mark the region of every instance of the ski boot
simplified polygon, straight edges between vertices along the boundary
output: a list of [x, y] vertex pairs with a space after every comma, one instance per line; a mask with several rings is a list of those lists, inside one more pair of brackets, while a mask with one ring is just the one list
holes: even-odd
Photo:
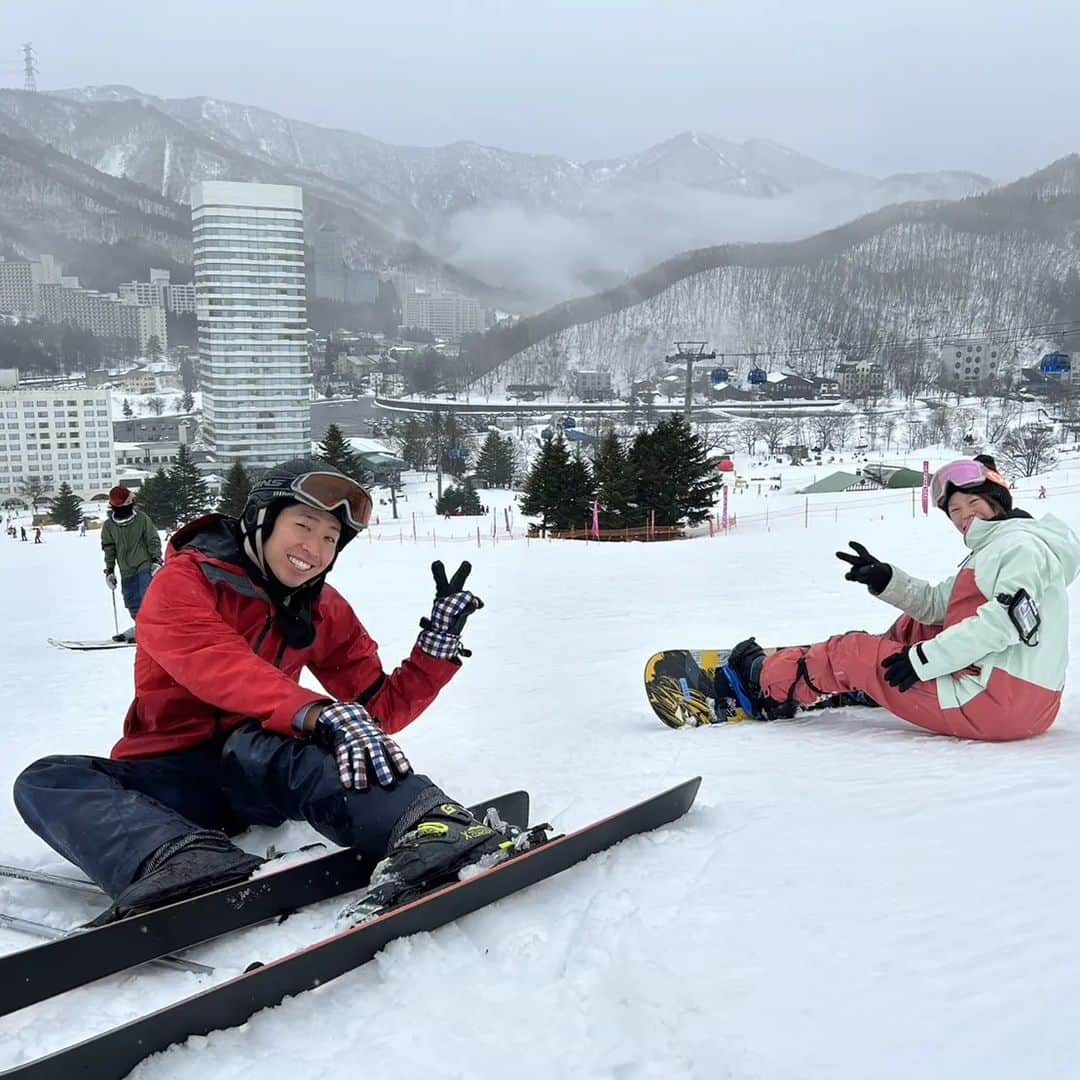
[[134, 643], [135, 639], [135, 627], [133, 626], [126, 630], [113, 635], [111, 640], [118, 643]]
[[186, 835], [164, 845], [148, 858], [138, 877], [116, 897], [111, 907], [86, 925], [91, 927], [102, 925], [219, 888], [246, 880], [264, 861], [234, 846], [224, 834], [208, 831]]
[[451, 882], [481, 872], [546, 841], [549, 827], [545, 823], [522, 831], [504, 822], [490, 809], [481, 822], [460, 804], [448, 802], [433, 808], [395, 842], [387, 855], [375, 866], [368, 890], [339, 913], [338, 923], [356, 925]]
[[747, 717], [760, 720], [769, 720], [794, 715], [794, 707], [789, 703], [775, 702], [761, 692], [760, 679], [765, 653], [761, 646], [752, 637], [737, 644], [729, 653], [727, 663], [717, 668], [714, 680], [714, 706], [718, 719], [723, 719], [726, 710], [728, 720], [736, 718], [739, 709]]

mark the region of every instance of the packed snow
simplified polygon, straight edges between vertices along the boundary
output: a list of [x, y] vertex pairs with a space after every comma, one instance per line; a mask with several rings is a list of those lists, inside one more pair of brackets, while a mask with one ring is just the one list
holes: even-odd
[[[907, 491], [804, 497], [749, 488], [731, 499], [739, 524], [728, 534], [663, 544], [528, 541], [519, 527], [497, 538], [425, 511], [415, 544], [409, 528], [384, 525], [346, 550], [332, 578], [379, 642], [387, 666], [406, 654], [432, 598], [431, 559], [474, 562], [470, 585], [486, 601], [465, 635], [474, 655], [438, 701], [398, 739], [416, 767], [467, 802], [523, 786], [532, 792], [534, 816], [566, 831], [699, 773], [705, 781], [691, 814], [443, 929], [393, 943], [366, 967], [256, 1016], [241, 1028], [191, 1040], [139, 1065], [138, 1080], [270, 1080], [305, 1075], [333, 1078], [497, 1077], [668, 1078], [1047, 1078], [1074, 1075], [1080, 1051], [1075, 1015], [1080, 1004], [1080, 868], [1069, 828], [1080, 815], [1080, 671], [1074, 670], [1059, 720], [1043, 738], [1012, 744], [975, 744], [929, 735], [879, 710], [838, 710], [792, 721], [671, 731], [653, 718], [640, 683], [644, 659], [659, 647], [726, 646], [753, 632], [764, 643], [803, 642], [849, 628], [885, 629], [894, 613], [844, 578], [834, 552], [853, 538], [910, 571], [936, 581], [952, 572], [965, 549], [942, 513], [924, 516]], [[131, 652], [71, 653], [49, 649], [46, 637], [104, 637], [114, 625], [97, 536], [49, 530], [41, 546], [0, 537], [0, 566], [6, 585], [3, 679], [9, 730], [0, 781], [6, 791], [23, 765], [50, 752], [108, 754], [132, 691]], [[0, 1019], [0, 1068], [7, 1068], [176, 1000], [331, 933], [339, 900], [190, 951], [217, 971], [209, 977], [146, 967]], [[24, 882], [0, 881], [0, 910], [68, 927], [95, 913], [90, 901]], [[1080, 472], [1060, 470], [1017, 486], [1018, 505], [1080, 521]], [[72, 870], [24, 827], [10, 802], [0, 821], [0, 859], [58, 872]], [[315, 838], [305, 825], [249, 832], [240, 841], [252, 851], [295, 846]], [[0, 931], [0, 953], [30, 945], [22, 935]], [[418, 480], [402, 512], [430, 502]], [[508, 495], [484, 492], [498, 519]]]

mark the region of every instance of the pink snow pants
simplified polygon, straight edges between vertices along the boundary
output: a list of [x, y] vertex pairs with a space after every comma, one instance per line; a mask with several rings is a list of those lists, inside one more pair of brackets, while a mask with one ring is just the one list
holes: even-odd
[[[1062, 695], [1024, 682], [996, 668], [986, 689], [959, 708], [943, 708], [939, 703], [936, 681], [918, 682], [905, 693], [886, 683], [881, 661], [902, 648], [935, 637], [943, 627], [923, 624], [904, 614], [883, 636], [857, 631], [836, 635], [812, 646], [783, 649], [765, 659], [760, 678], [762, 692], [775, 701], [784, 701], [798, 676], [798, 661], [805, 658], [810, 683], [824, 694], [861, 691], [905, 721], [936, 733], [974, 740], [1003, 741], [1022, 739], [1045, 732], [1056, 716]], [[793, 697], [801, 705], [812, 705], [819, 694], [799, 678]]]

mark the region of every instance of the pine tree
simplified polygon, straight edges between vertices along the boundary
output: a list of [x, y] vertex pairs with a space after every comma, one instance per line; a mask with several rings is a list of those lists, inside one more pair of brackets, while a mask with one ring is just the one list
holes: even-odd
[[178, 450], [176, 462], [169, 471], [168, 475], [175, 512], [175, 520], [179, 523], [185, 523], [208, 512], [211, 505], [211, 498], [206, 481], [192, 460], [188, 446], [181, 444]]
[[573, 526], [586, 526], [591, 519], [592, 480], [587, 464], [579, 458], [571, 458], [561, 432], [556, 438], [547, 440], [526, 478], [521, 506], [522, 512], [528, 516], [539, 516], [545, 529], [565, 530]]
[[51, 500], [51, 517], [54, 522], [61, 525], [68, 531], [72, 531], [78, 527], [83, 517], [82, 502], [73, 492], [68, 482], [64, 481], [60, 484], [57, 495]]
[[192, 393], [189, 391], [184, 391], [181, 400], [181, 410], [185, 413], [190, 413], [194, 407], [194, 399]]
[[401, 442], [401, 456], [407, 468], [418, 471], [426, 470], [431, 460], [431, 440], [425, 430], [425, 426], [415, 414], [410, 414], [405, 424]]
[[496, 486], [503, 486], [508, 487], [512, 486], [516, 469], [516, 447], [513, 439], [509, 434], [499, 438], [496, 448], [496, 459], [495, 476]]
[[317, 446], [316, 455], [365, 487], [370, 486], [370, 478], [356, 452], [345, 438], [339, 426], [335, 424], [330, 424], [322, 441]]
[[436, 511], [441, 514], [447, 513], [464, 516], [481, 516], [484, 511], [477, 492], [471, 479], [467, 479], [459, 486], [450, 485], [436, 504]]
[[218, 512], [234, 518], [240, 518], [252, 485], [252, 476], [241, 461], [235, 461], [226, 476], [222, 489], [218, 506]]
[[499, 460], [502, 439], [498, 431], [490, 430], [482, 446], [477, 459], [475, 470], [477, 476], [486, 487], [495, 487], [502, 486], [502, 479], [500, 475]]
[[122, 405], [122, 412], [124, 417], [129, 418], [134, 417], [134, 412], [129, 400], [125, 398]]
[[625, 449], [615, 430], [610, 428], [601, 438], [594, 457], [593, 472], [598, 502], [601, 527], [607, 529], [619, 529], [635, 524], [634, 512], [635, 483]]
[[588, 464], [580, 455], [575, 455], [568, 463], [566, 483], [560, 508], [561, 528], [586, 528], [592, 523], [592, 503], [595, 496], [595, 487], [592, 474]]
[[640, 517], [655, 512], [656, 525], [696, 524], [708, 518], [720, 483], [708, 461], [704, 444], [690, 428], [681, 414], [675, 414], [669, 419], [658, 423], [652, 431], [640, 433], [634, 440], [628, 458], [635, 489], [634, 501]]
[[166, 473], [164, 467], [160, 467], [155, 475], [145, 480], [136, 497], [136, 506], [148, 515], [155, 525], [163, 526], [176, 522], [178, 517], [172, 482]]

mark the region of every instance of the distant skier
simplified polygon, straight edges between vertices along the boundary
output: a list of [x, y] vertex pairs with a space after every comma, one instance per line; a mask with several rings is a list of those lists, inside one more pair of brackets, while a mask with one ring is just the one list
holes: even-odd
[[35, 526], [34, 531], [34, 543], [38, 544], [42, 543], [42, 531], [40, 526]]
[[[101, 532], [101, 543], [105, 560], [105, 579], [110, 590], [116, 590], [118, 569], [124, 604], [132, 619], [136, 619], [153, 575], [162, 565], [161, 541], [154, 524], [148, 515], [134, 506], [134, 495], [126, 486], [116, 485], [109, 491], [107, 518]], [[113, 641], [134, 640], [135, 626], [114, 636]]]
[[[135, 661], [135, 697], [110, 760], [79, 756], [45, 758], [28, 767], [15, 782], [15, 804], [29, 827], [113, 896], [118, 917], [245, 878], [260, 862], [227, 839], [247, 826], [305, 820], [333, 842], [382, 859], [376, 878], [394, 890], [502, 850], [506, 836], [476, 820], [425, 776], [417, 775], [390, 735], [412, 722], [460, 669], [461, 631], [482, 602], [463, 587], [471, 568], [466, 561], [448, 582], [442, 563], [433, 563], [437, 597], [408, 658], [391, 675], [384, 672], [375, 644], [346, 601], [324, 581], [340, 553], [369, 521], [372, 500], [362, 487], [319, 459], [299, 459], [274, 468], [254, 484], [239, 521], [213, 513], [177, 531], [140, 615]], [[302, 687], [297, 680], [306, 666], [330, 694]]]
[[956, 575], [934, 586], [874, 557], [860, 543], [850, 542], [856, 554], [836, 552], [850, 567], [845, 578], [866, 585], [872, 594], [906, 613], [883, 635], [849, 631], [812, 646], [783, 649], [767, 658], [752, 637], [736, 646], [717, 677], [717, 696], [741, 696], [747, 708], [761, 718], [791, 715], [796, 707], [839, 692], [861, 691], [901, 718], [933, 732], [978, 740], [1014, 740], [1041, 734], [1051, 726], [1059, 710], [1068, 662], [1069, 607], [1066, 589], [1080, 573], [1080, 540], [1065, 523], [1048, 514], [1037, 521], [1012, 505], [1011, 491], [989, 455], [948, 463], [935, 473], [930, 487], [934, 504], [949, 516], [971, 552]]
[[21, 540], [23, 542], [27, 541], [28, 538], [25, 526], [20, 526], [20, 530]]

